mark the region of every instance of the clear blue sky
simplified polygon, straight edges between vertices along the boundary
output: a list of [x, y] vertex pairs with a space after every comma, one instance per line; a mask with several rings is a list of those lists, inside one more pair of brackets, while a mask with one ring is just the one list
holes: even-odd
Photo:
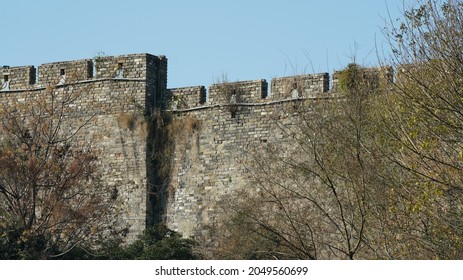
[[267, 79], [294, 74], [328, 72], [345, 67], [356, 55], [356, 62], [367, 65], [376, 65], [375, 39], [380, 46], [385, 41], [381, 29], [388, 14], [387, 6], [393, 18], [399, 17], [403, 0], [291, 0], [273, 1], [233, 0], [229, 1], [209, 0], [184, 1], [176, 0], [113, 0], [109, 1], [89, 0], [28, 0], [0, 0], [1, 41], [0, 46], [0, 65], [20, 66], [25, 65], [37, 65], [48, 62], [92, 58], [102, 51], [107, 55], [118, 55], [136, 53], [149, 53], [157, 55], [166, 55], [169, 60], [169, 88], [194, 85], [208, 85], [217, 81], [225, 74], [229, 81]]

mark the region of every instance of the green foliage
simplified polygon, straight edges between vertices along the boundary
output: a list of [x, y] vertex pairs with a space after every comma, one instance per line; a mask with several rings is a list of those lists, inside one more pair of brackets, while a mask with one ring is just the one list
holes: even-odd
[[160, 225], [156, 227], [146, 229], [140, 236], [138, 240], [126, 248], [127, 255], [132, 259], [138, 259], [147, 260], [151, 259], [164, 260], [174, 259], [179, 260], [186, 260], [197, 259], [200, 257], [193, 252], [193, 247], [195, 244], [194, 240], [182, 238], [180, 234], [170, 230], [166, 226]]
[[358, 82], [358, 81], [360, 77], [360, 67], [358, 64], [354, 63], [350, 63], [345, 69], [339, 72], [339, 86], [342, 91], [347, 93], [352, 91]]
[[377, 94], [387, 89], [387, 88], [392, 82], [392, 69], [388, 67], [372, 68], [365, 68], [358, 64], [354, 63], [350, 63], [346, 68], [338, 72], [338, 81], [340, 90], [345, 93], [349, 94], [360, 95], [364, 95], [373, 93]]
[[108, 244], [99, 251], [102, 253], [98, 258], [103, 259], [117, 259], [140, 260], [147, 260], [151, 259], [156, 260], [184, 260], [199, 259], [199, 256], [193, 252], [193, 248], [196, 244], [193, 240], [184, 238], [182, 238], [180, 234], [170, 230], [162, 224], [155, 227], [148, 228], [140, 235], [136, 241], [128, 245], [113, 246], [116, 244]]
[[52, 248], [48, 248], [48, 242], [49, 236], [42, 234], [35, 234], [25, 231], [14, 224], [10, 224], [2, 223], [0, 226], [0, 260], [9, 260], [32, 259], [40, 259], [44, 258], [44, 251], [57, 251]]
[[107, 56], [105, 52], [103, 51], [100, 51], [96, 52], [96, 53], [93, 59], [94, 59], [95, 62], [99, 62], [106, 56]]
[[67, 251], [62, 254], [62, 249], [54, 246], [49, 247], [49, 241], [50, 237], [44, 234], [31, 233], [22, 229], [15, 224], [8, 224], [4, 223], [0, 225], [0, 260], [14, 260], [27, 259], [31, 260], [44, 259], [90, 260], [94, 259], [107, 260], [185, 260], [201, 259], [200, 255], [194, 252], [194, 248], [197, 244], [192, 239], [182, 238], [180, 234], [170, 230], [162, 224], [155, 227], [148, 228], [138, 237], [136, 241], [130, 244], [123, 244], [121, 237], [111, 237], [92, 243], [80, 244]]
[[120, 239], [109, 239], [102, 242], [97, 249], [80, 248], [76, 248], [63, 257], [66, 259], [90, 259], [113, 260], [188, 260], [199, 259], [200, 255], [195, 253], [193, 249], [196, 244], [192, 239], [182, 238], [180, 234], [170, 230], [162, 224], [155, 227], [148, 228], [141, 233], [136, 241], [130, 244], [123, 244]]

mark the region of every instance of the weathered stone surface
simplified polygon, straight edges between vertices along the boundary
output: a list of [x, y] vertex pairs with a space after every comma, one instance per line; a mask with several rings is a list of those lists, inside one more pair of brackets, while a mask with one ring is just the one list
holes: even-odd
[[[243, 187], [253, 187], [246, 182], [246, 160], [250, 150], [255, 150], [267, 145], [277, 145], [282, 149], [291, 148], [291, 137], [282, 133], [275, 120], [289, 127], [296, 125], [290, 109], [302, 103], [331, 97], [333, 92], [329, 90], [329, 77], [327, 73], [278, 78], [272, 80], [270, 92], [266, 80], [249, 81], [211, 85], [207, 93], [204, 86], [181, 88], [167, 90], [167, 59], [163, 56], [155, 56], [148, 54], [136, 54], [43, 64], [38, 67], [38, 82], [34, 66], [0, 68], [0, 77], [2, 84], [9, 84], [0, 91], [0, 102], [8, 106], [16, 102], [28, 102], [32, 95], [45, 94], [47, 86], [57, 86], [55, 90], [58, 97], [71, 92], [80, 93], [80, 97], [68, 107], [67, 115], [70, 119], [91, 118], [89, 125], [84, 129], [82, 139], [91, 135], [98, 135], [97, 143], [103, 180], [109, 191], [116, 195], [117, 217], [113, 224], [119, 228], [129, 228], [128, 242], [148, 226], [162, 218], [170, 228], [188, 236], [206, 239], [212, 236], [213, 227], [217, 222], [217, 203], [223, 196]], [[169, 140], [174, 149], [170, 159], [170, 174], [166, 175], [170, 186], [163, 189], [163, 193], [152, 193], [156, 188], [156, 177], [161, 174], [152, 167], [149, 136], [159, 133], [144, 120], [156, 109], [167, 110], [173, 122], [182, 122], [181, 130]], [[159, 197], [166, 197], [164, 209], [155, 204]], [[336, 90], [338, 81], [336, 77], [333, 86]]]
[[[7, 77], [10, 87], [6, 90], [0, 91], [0, 102], [7, 106], [11, 106], [16, 102], [29, 102], [36, 96], [47, 94], [47, 87], [54, 86], [53, 92], [56, 98], [69, 94], [78, 94], [76, 101], [68, 106], [66, 113], [69, 129], [80, 120], [90, 120], [79, 136], [80, 141], [86, 141], [92, 134], [95, 147], [98, 152], [103, 181], [109, 191], [117, 194], [116, 201], [117, 217], [113, 225], [120, 229], [129, 228], [128, 241], [133, 240], [151, 221], [147, 215], [150, 206], [147, 202], [149, 183], [147, 168], [147, 138], [149, 128], [144, 116], [150, 114], [156, 103], [156, 95], [165, 90], [167, 69], [160, 69], [168, 66], [165, 57], [159, 57], [147, 54], [138, 54], [116, 57], [106, 57], [99, 60], [81, 60], [43, 64], [38, 67], [38, 82], [35, 81], [35, 68], [31, 66], [21, 67], [0, 67], [2, 82]], [[120, 76], [115, 75], [115, 70], [120, 70]]]

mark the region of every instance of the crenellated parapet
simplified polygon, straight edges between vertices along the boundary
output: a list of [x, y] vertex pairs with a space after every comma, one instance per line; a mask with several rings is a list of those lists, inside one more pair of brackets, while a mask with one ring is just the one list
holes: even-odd
[[[394, 77], [394, 71], [392, 67], [388, 66], [383, 66], [384, 67], [361, 68], [363, 67], [357, 68], [361, 71], [362, 79], [369, 84], [370, 87], [377, 88], [389, 84], [393, 81]], [[349, 71], [347, 67], [347, 69], [339, 71], [334, 72], [332, 82], [331, 92], [338, 92], [342, 91], [341, 81], [343, 76], [346, 78], [347, 71]]]
[[161, 68], [161, 61], [163, 61], [165, 65], [165, 75], [167, 75], [167, 59], [163, 56], [156, 56], [148, 54], [135, 54], [131, 55], [111, 56], [97, 57], [94, 59], [95, 71], [96, 69], [95, 78], [136, 79], [149, 79], [156, 80], [155, 75], [151, 76], [157, 70]]
[[12, 67], [6, 66], [0, 67], [0, 72], [1, 90], [5, 91], [12, 90], [22, 90], [34, 88], [41, 88], [49, 86], [61, 85], [79, 82], [106, 79], [127, 79], [147, 81], [149, 83], [156, 83], [159, 91], [167, 87], [167, 58], [164, 56], [156, 56], [149, 54], [134, 54], [130, 55], [97, 57], [93, 59], [87, 59], [40, 64], [37, 69], [33, 66], [18, 66]]
[[166, 108], [174, 110], [182, 110], [208, 106], [248, 105], [253, 104], [261, 104], [276, 101], [310, 98], [320, 96], [329, 92], [330, 77], [328, 73], [293, 76], [277, 78], [272, 79], [270, 91], [268, 83], [265, 79], [248, 81], [226, 82], [213, 84], [209, 87], [207, 93], [204, 86], [188, 87], [184, 88], [170, 89], [164, 94], [163, 99]]
[[186, 87], [169, 89], [164, 92], [163, 97], [163, 103], [166, 104], [165, 108], [170, 108], [174, 110], [181, 109], [187, 109], [187, 108], [203, 106], [206, 102], [206, 90], [204, 86], [194, 86], [192, 87]]
[[265, 101], [268, 95], [268, 84], [266, 80], [262, 79], [262, 80], [249, 81], [229, 82], [217, 84], [214, 84], [209, 87], [209, 91], [207, 103], [210, 105], [226, 104], [235, 103], [257, 103]]
[[67, 83], [86, 80], [93, 78], [93, 65], [91, 60], [86, 59], [84, 60], [79, 60], [60, 62], [51, 63], [43, 64], [38, 67], [38, 83], [40, 86], [59, 85], [63, 85]]
[[[266, 79], [246, 81], [228, 82], [212, 84], [206, 92], [206, 87], [200, 86], [171, 89], [164, 94], [162, 100], [165, 108], [173, 110], [185, 110], [196, 109], [213, 106], [246, 105], [253, 105], [300, 99], [325, 98], [337, 94], [342, 93], [341, 85], [343, 77], [345, 78], [348, 69], [334, 72], [331, 76], [327, 73], [323, 73], [291, 76], [274, 78], [271, 80], [270, 89]], [[362, 75], [370, 88], [377, 88], [388, 84], [392, 82], [394, 77], [394, 72], [392, 67], [386, 67], [366, 68], [360, 67]]]
[[0, 90], [2, 91], [15, 90], [29, 88], [36, 83], [36, 70], [34, 66], [26, 66], [14, 67], [4, 66], [0, 68]]
[[[120, 97], [117, 88], [124, 88], [130, 91], [130, 95], [136, 94], [138, 96], [143, 92], [146, 94], [142, 97], [137, 98], [145, 108], [148, 114], [155, 106], [160, 106], [161, 94], [166, 90], [167, 84], [167, 58], [164, 56], [157, 56], [145, 53], [143, 54], [136, 54], [116, 56], [101, 56], [90, 59], [56, 62], [43, 64], [39, 65], [37, 69], [33, 66], [28, 66], [12, 67], [6, 66], [0, 67], [0, 91], [4, 93], [9, 93], [33, 90], [41, 90], [50, 86], [55, 86], [62, 87], [73, 84], [89, 84], [102, 89], [114, 89], [112, 95]], [[102, 100], [108, 100], [108, 98], [102, 98]], [[101, 84], [106, 82], [106, 86]], [[135, 86], [133, 83], [139, 83]], [[142, 90], [137, 89], [139, 86]]]
[[329, 90], [329, 80], [330, 78], [328, 73], [319, 73], [321, 74], [304, 75], [292, 76], [272, 79], [271, 88], [271, 98], [275, 100], [281, 99], [298, 98], [307, 98], [328, 92]]

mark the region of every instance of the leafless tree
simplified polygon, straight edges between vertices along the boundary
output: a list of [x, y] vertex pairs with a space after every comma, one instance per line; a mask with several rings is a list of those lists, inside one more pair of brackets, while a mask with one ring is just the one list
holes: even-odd
[[[345, 72], [344, 82], [349, 91], [345, 94], [335, 94], [326, 99], [307, 101], [303, 105], [298, 100], [286, 107], [286, 114], [293, 116], [290, 122], [276, 118], [277, 131], [284, 135], [285, 146], [280, 142], [270, 143], [258, 151], [250, 152], [251, 158], [245, 163], [250, 179], [249, 187], [240, 191], [227, 201], [227, 209], [234, 209], [230, 224], [242, 229], [235, 232], [235, 238], [247, 236], [251, 252], [242, 252], [248, 255], [254, 251], [254, 257], [273, 258], [322, 259], [349, 259], [373, 257], [376, 253], [368, 232], [374, 218], [369, 206], [376, 188], [375, 156], [369, 147], [373, 138], [368, 110], [375, 93], [377, 79], [372, 79], [367, 70], [352, 64]], [[232, 235], [227, 241], [235, 242]]]
[[1, 224], [19, 232], [21, 243], [40, 237], [43, 244], [36, 247], [41, 250], [28, 257], [39, 258], [47, 258], [65, 253], [83, 242], [102, 233], [106, 228], [111, 207], [107, 200], [108, 194], [103, 187], [100, 176], [97, 151], [95, 149], [97, 139], [82, 132], [92, 118], [70, 117], [69, 113], [76, 101], [81, 97], [81, 93], [64, 90], [59, 92], [56, 87], [49, 87], [45, 92], [35, 91], [20, 93], [22, 98], [12, 98], [0, 104], [0, 142], [0, 195], [1, 199], [0, 218]]
[[386, 140], [383, 144], [384, 149], [388, 148], [387, 158], [401, 170], [402, 176], [396, 173], [394, 186], [391, 197], [394, 206], [390, 213], [395, 219], [390, 225], [392, 235], [398, 236], [402, 244], [396, 252], [397, 257], [412, 258], [461, 258], [463, 229], [462, 210], [463, 195], [462, 188], [463, 184], [462, 145], [463, 103], [461, 98], [463, 91], [463, 55], [461, 51], [463, 47], [463, 20], [463, 3], [459, 1], [423, 1], [414, 1], [414, 6], [404, 6], [404, 19], [396, 26], [392, 20], [385, 32], [391, 46], [392, 54], [389, 62], [397, 70], [397, 77], [392, 93], [385, 102], [383, 118], [379, 125], [383, 128], [381, 132]]

